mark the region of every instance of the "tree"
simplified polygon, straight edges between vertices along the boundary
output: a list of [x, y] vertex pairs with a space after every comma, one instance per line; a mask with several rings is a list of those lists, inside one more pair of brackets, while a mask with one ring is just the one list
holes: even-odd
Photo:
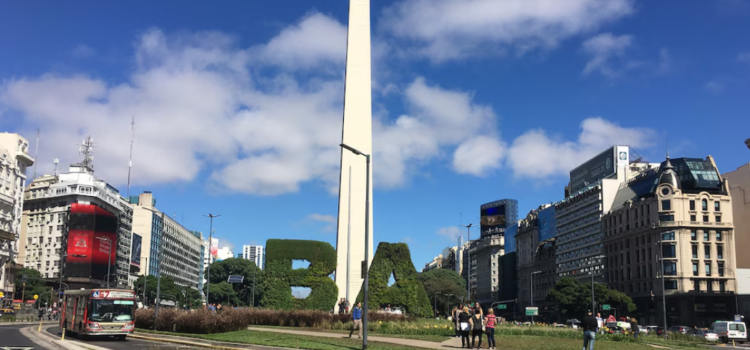
[[22, 295], [27, 300], [33, 299], [33, 295], [39, 295], [41, 299], [42, 294], [51, 290], [45, 286], [45, 281], [42, 275], [39, 271], [28, 268], [23, 268], [15, 273], [15, 284], [14, 297], [21, 299]]
[[223, 304], [227, 306], [235, 306], [240, 304], [240, 301], [231, 284], [224, 281], [224, 282], [210, 284], [209, 303], [212, 304]]
[[[240, 275], [245, 277], [242, 284], [230, 284], [238, 300], [236, 305], [248, 306], [254, 302], [254, 306], [259, 305], [262, 296], [263, 276], [263, 272], [253, 261], [242, 259], [231, 258], [220, 261], [216, 261], [211, 264], [211, 273], [210, 280], [211, 284], [217, 284], [223, 282], [227, 282], [229, 275]], [[253, 276], [255, 276], [255, 296], [253, 299]], [[209, 296], [213, 299], [211, 295], [213, 292], [213, 287]]]
[[[157, 277], [149, 275], [145, 277], [146, 279], [146, 296], [147, 300], [142, 302], [147, 305], [154, 305], [157, 293], [157, 286], [160, 286], [160, 298], [163, 300], [173, 300], [177, 302], [181, 301], [183, 288], [176, 285], [173, 278], [169, 276], [162, 276], [160, 284]], [[137, 296], [142, 298], [143, 290], [144, 276], [139, 276], [137, 280], [134, 283], [134, 290]]]
[[452, 306], [455, 306], [459, 296], [464, 295], [466, 291], [466, 281], [459, 274], [452, 270], [444, 269], [435, 269], [419, 274], [419, 279], [423, 284], [425, 290], [432, 305], [434, 306], [437, 298], [437, 309], [441, 315], [448, 315]]
[[[580, 282], [573, 278], [569, 277], [563, 277], [557, 281], [555, 285], [549, 292], [546, 299], [557, 304], [561, 314], [568, 318], [580, 318], [592, 307], [591, 292], [591, 285], [588, 283]], [[624, 293], [619, 291], [610, 289], [604, 284], [595, 284], [594, 291], [596, 301], [598, 305], [607, 304], [611, 305], [621, 310], [627, 310], [627, 312], [632, 312], [636, 310], [636, 306], [633, 302], [631, 298]]]

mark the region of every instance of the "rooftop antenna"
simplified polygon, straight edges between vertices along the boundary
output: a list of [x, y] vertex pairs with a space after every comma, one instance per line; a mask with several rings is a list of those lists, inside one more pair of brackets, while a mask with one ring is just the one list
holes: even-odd
[[134, 127], [135, 123], [134, 121], [134, 117], [133, 115], [131, 122], [131, 135], [130, 150], [129, 161], [128, 170], [127, 191], [127, 196], [129, 199], [130, 184], [131, 180], [132, 158], [133, 149], [134, 135]]
[[666, 142], [666, 153], [667, 159], [671, 158], [669, 156], [669, 142], [667, 137]]
[[38, 158], [38, 154], [39, 138], [40, 129], [38, 127], [36, 135], [36, 140], [35, 155], [34, 157], [35, 161], [34, 166], [34, 170], [33, 179], [35, 179], [37, 175], [37, 164], [36, 159]]
[[59, 162], [59, 158], [55, 158], [53, 159], [54, 167], [54, 175], [57, 176], [58, 174], [57, 169]]
[[81, 165], [90, 169], [93, 170], [93, 149], [94, 145], [93, 138], [90, 136], [83, 140], [81, 146], [79, 146], [79, 153], [83, 155], [83, 159]]

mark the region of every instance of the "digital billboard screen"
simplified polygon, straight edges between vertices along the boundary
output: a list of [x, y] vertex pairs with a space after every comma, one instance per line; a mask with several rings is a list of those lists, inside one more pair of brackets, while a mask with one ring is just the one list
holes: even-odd
[[617, 168], [615, 160], [615, 148], [611, 147], [593, 158], [592, 159], [570, 171], [570, 193], [575, 192], [602, 179], [615, 175]]
[[557, 232], [556, 227], [556, 210], [555, 206], [550, 206], [546, 208], [539, 211], [538, 216], [539, 235], [538, 240], [540, 242], [555, 237]]
[[141, 255], [142, 242], [142, 238], [140, 235], [133, 233], [132, 235], [131, 258], [131, 265], [140, 267]]
[[[106, 279], [108, 265], [114, 265], [116, 258], [117, 232], [117, 220], [114, 214], [94, 205], [73, 203], [70, 208], [68, 237], [67, 242], [67, 257], [66, 276], [71, 277], [82, 277], [102, 280]], [[110, 273], [115, 270], [111, 269]]]
[[502, 203], [489, 203], [481, 206], [480, 211], [480, 228], [482, 237], [492, 235], [505, 233], [506, 223], [506, 206], [504, 202]]

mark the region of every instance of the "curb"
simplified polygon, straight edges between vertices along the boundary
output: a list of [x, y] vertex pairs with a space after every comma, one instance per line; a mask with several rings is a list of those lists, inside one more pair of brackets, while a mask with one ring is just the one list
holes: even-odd
[[150, 337], [139, 335], [132, 334], [128, 336], [135, 339], [145, 340], [164, 343], [171, 343], [184, 345], [195, 346], [217, 349], [230, 350], [242, 350], [255, 349], [250, 347], [251, 343], [248, 347], [239, 348], [226, 346], [215, 345], [211, 344], [178, 339], [162, 338]]
[[38, 340], [57, 346], [53, 349], [78, 350], [111, 350], [109, 349], [72, 340], [61, 340], [57, 337], [49, 333], [47, 329], [55, 325], [48, 325], [43, 327], [41, 332], [37, 331], [38, 328], [34, 327], [30, 327], [22, 328], [22, 334], [36, 343], [38, 338], [44, 338]]

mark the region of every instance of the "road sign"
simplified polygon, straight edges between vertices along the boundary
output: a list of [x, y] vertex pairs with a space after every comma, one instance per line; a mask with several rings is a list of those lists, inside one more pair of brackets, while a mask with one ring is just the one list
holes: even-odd
[[608, 304], [603, 304], [602, 306], [602, 310], [604, 311], [608, 311], [611, 310], [611, 306]]
[[503, 310], [507, 309], [507, 305], [503, 304], [499, 304], [498, 306], [497, 304], [497, 309], [501, 309]]
[[230, 283], [242, 283], [244, 280], [244, 276], [240, 275], [229, 275], [228, 278], [227, 282]]
[[526, 307], [526, 315], [529, 316], [537, 316], [538, 314], [538, 307]]
[[38, 299], [38, 295], [34, 295], [33, 297], [35, 301], [36, 300]]

